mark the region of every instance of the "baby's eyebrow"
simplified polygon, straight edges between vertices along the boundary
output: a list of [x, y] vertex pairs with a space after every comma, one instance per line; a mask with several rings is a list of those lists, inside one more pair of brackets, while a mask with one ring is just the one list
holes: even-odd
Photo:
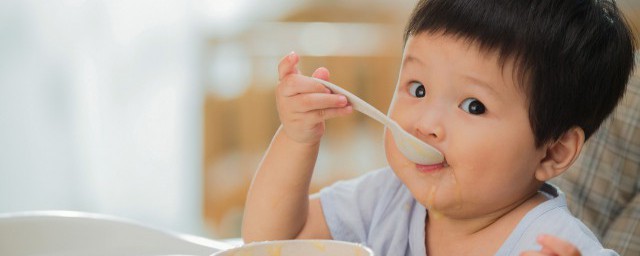
[[498, 96], [500, 95], [494, 86], [492, 86], [492, 84], [485, 81], [472, 75], [468, 74], [463, 74], [462, 77], [471, 81], [474, 82], [474, 85], [484, 88], [488, 91], [493, 95], [497, 97]]
[[411, 62], [415, 62], [419, 64], [420, 65], [424, 66], [425, 65], [423, 61], [418, 58], [411, 55], [407, 55], [403, 61], [402, 65], [403, 64], [404, 65]]

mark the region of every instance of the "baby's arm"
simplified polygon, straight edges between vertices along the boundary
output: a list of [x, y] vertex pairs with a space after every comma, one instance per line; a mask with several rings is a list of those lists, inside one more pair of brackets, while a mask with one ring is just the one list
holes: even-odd
[[[332, 238], [323, 216], [319, 199], [309, 199], [309, 186], [318, 153], [321, 138], [324, 133], [324, 121], [330, 118], [347, 115], [353, 111], [346, 98], [342, 95], [331, 94], [330, 90], [308, 77], [301, 75], [297, 69], [299, 57], [293, 53], [283, 58], [278, 67], [280, 81], [276, 91], [276, 100], [278, 112], [282, 124], [276, 133], [257, 170], [248, 193], [243, 220], [242, 235], [245, 242], [268, 240], [303, 238]], [[329, 76], [328, 70], [320, 68], [314, 72], [313, 77], [327, 80]]]

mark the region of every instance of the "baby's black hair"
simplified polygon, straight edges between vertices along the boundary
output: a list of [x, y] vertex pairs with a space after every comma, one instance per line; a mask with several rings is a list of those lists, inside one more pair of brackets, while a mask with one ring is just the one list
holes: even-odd
[[498, 53], [502, 65], [509, 60], [514, 61], [519, 82], [528, 97], [529, 117], [537, 146], [556, 140], [565, 132], [575, 126], [582, 127], [587, 139], [597, 130], [603, 121], [613, 110], [623, 95], [630, 75], [634, 67], [634, 39], [629, 26], [613, 1], [604, 0], [420, 0], [414, 10], [405, 31], [405, 40], [422, 32], [450, 35], [477, 44], [482, 50]]

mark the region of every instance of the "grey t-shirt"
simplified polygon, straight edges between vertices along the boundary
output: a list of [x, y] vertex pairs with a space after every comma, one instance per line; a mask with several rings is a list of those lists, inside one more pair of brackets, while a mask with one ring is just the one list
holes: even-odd
[[[426, 255], [424, 230], [427, 211], [423, 205], [419, 204], [391, 169], [387, 167], [366, 174], [353, 180], [341, 181], [319, 191], [323, 211], [333, 239], [361, 243], [371, 248], [377, 256], [392, 255]], [[495, 255], [519, 255], [521, 251], [538, 250], [542, 247], [536, 243], [536, 237], [541, 234], [550, 234], [569, 241], [577, 247], [583, 255], [618, 255], [613, 251], [604, 249], [595, 236], [581, 221], [572, 216], [567, 208], [564, 194], [558, 189], [546, 183], [541, 189], [550, 199], [531, 210], [519, 223]]]

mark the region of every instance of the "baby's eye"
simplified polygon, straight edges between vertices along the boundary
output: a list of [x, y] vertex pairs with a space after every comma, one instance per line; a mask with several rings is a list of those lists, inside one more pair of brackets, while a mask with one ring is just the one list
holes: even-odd
[[463, 101], [459, 106], [462, 110], [469, 113], [474, 115], [478, 115], [482, 114], [486, 112], [486, 108], [483, 103], [482, 103], [478, 100], [474, 98], [468, 98], [464, 100]]
[[409, 93], [413, 96], [420, 98], [425, 97], [426, 93], [426, 91], [425, 86], [418, 82], [412, 82], [410, 85], [409, 89]]

